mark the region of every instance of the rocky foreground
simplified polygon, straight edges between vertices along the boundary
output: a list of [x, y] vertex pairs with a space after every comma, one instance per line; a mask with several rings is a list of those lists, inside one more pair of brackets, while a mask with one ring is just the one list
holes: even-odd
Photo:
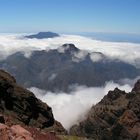
[[108, 93], [99, 103], [92, 107], [88, 114], [86, 119], [78, 124], [73, 126], [70, 130], [69, 135], [65, 135], [68, 134], [61, 124], [55, 120], [53, 116], [51, 107], [41, 101], [35, 97], [33, 93], [25, 89], [17, 84], [15, 78], [10, 75], [6, 72], [0, 69], [0, 140], [88, 140], [86, 139], [95, 140], [140, 140], [140, 80], [137, 81], [134, 87], [130, 93], [127, 93], [116, 88], [112, 91], [109, 91]]
[[8, 126], [4, 124], [0, 124], [0, 140], [62, 140], [54, 134], [52, 133], [47, 132], [43, 132], [35, 128], [28, 128], [30, 127], [26, 128], [22, 127], [19, 125]]
[[87, 116], [87, 119], [76, 125], [71, 128], [70, 133], [72, 135], [83, 136], [97, 140], [140, 140], [140, 80], [138, 80], [130, 93], [126, 93], [125, 91], [122, 91], [117, 88], [114, 89], [114, 91], [109, 91], [108, 93], [97, 105], [93, 106]]
[[53, 139], [60, 140], [53, 134], [66, 134], [66, 132], [62, 125], [54, 119], [51, 107], [37, 99], [32, 92], [29, 91], [16, 84], [16, 80], [10, 75], [4, 71], [0, 69], [0, 140], [34, 140], [32, 139], [39, 140]]

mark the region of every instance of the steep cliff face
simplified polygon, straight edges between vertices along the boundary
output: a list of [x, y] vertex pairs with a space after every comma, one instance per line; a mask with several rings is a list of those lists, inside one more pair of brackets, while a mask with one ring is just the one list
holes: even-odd
[[125, 91], [122, 91], [117, 88], [113, 91], [109, 91], [108, 93], [97, 105], [93, 106], [87, 115], [87, 119], [77, 125], [73, 126], [70, 131], [70, 134], [74, 135], [90, 137], [99, 140], [139, 140], [140, 138], [140, 81], [139, 79], [130, 93], [125, 93]]
[[65, 133], [65, 130], [61, 124], [56, 121], [55, 120], [53, 116], [51, 107], [41, 101], [42, 100], [37, 99], [33, 93], [16, 84], [16, 80], [10, 75], [9, 74], [2, 70], [0, 70], [0, 114], [4, 116], [5, 120], [5, 122], [9, 125], [19, 124], [24, 126], [28, 126], [37, 128], [56, 131], [60, 133]]

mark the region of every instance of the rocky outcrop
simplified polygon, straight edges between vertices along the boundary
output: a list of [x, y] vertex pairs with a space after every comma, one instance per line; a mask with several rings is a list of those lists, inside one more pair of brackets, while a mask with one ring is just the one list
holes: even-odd
[[61, 139], [56, 136], [55, 135], [55, 134], [50, 133], [46, 133], [42, 132], [35, 128], [23, 128], [22, 126], [18, 125], [8, 126], [4, 124], [0, 124], [0, 140], [59, 140]]
[[0, 124], [0, 139], [3, 140], [10, 140], [8, 139], [13, 140], [34, 140], [30, 132], [23, 128], [19, 125], [14, 125], [10, 127], [4, 124]]
[[133, 92], [127, 93], [124, 91], [122, 91], [117, 88], [113, 91], [109, 91], [108, 93], [99, 103], [92, 107], [87, 116], [87, 119], [74, 126], [70, 129], [70, 134], [74, 135], [83, 136], [99, 140], [140, 140], [140, 80], [138, 80], [135, 85], [132, 91]]
[[59, 132], [64, 133], [66, 132], [62, 125], [60, 123], [60, 125], [56, 127], [56, 124], [59, 122], [55, 121], [55, 120], [53, 116], [51, 107], [41, 101], [42, 100], [37, 99], [33, 93], [16, 84], [16, 80], [10, 75], [6, 72], [2, 70], [0, 70], [0, 114], [0, 123], [5, 123], [9, 125], [14, 125], [19, 124], [24, 126], [28, 126], [36, 128], [38, 128], [46, 130], [51, 130]]

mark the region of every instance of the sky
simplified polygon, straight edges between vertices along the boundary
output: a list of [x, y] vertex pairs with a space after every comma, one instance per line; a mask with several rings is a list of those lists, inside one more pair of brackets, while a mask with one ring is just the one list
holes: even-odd
[[28, 32], [48, 31], [63, 32], [110, 32], [129, 33], [140, 34], [140, 0], [0, 0], [0, 32]]

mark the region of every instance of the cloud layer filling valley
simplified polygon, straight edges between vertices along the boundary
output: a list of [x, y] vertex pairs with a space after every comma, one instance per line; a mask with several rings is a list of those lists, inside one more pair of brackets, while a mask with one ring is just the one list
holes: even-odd
[[60, 121], [67, 130], [73, 125], [84, 119], [86, 114], [92, 106], [93, 105], [100, 101], [103, 97], [103, 96], [107, 94], [109, 90], [114, 90], [114, 88], [118, 87], [119, 89], [124, 90], [127, 92], [131, 91], [131, 86], [127, 84], [125, 85], [120, 85], [112, 82], [108, 82], [104, 87], [95, 87], [77, 86], [73, 87], [73, 91], [70, 93], [55, 93], [49, 92], [39, 89], [35, 87], [31, 87], [29, 90], [33, 92], [38, 98], [45, 102], [52, 107], [53, 113], [56, 120]]

